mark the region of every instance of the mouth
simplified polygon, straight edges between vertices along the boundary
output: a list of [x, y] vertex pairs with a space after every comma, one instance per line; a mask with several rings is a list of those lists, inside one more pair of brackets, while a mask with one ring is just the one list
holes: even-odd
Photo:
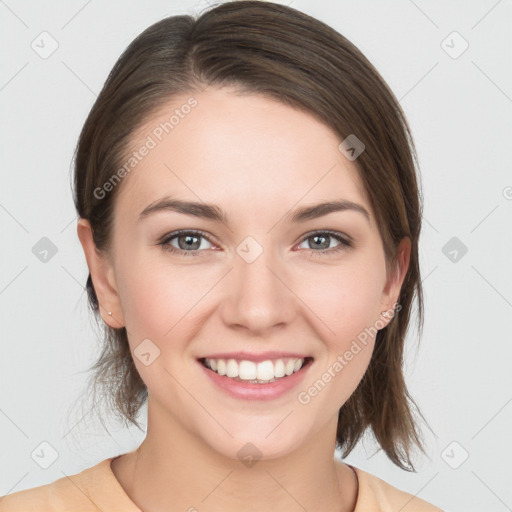
[[252, 360], [240, 358], [201, 358], [197, 360], [209, 371], [217, 375], [238, 383], [264, 385], [278, 381], [285, 380], [294, 375], [302, 372], [312, 363], [313, 357], [285, 357], [262, 360], [258, 362]]

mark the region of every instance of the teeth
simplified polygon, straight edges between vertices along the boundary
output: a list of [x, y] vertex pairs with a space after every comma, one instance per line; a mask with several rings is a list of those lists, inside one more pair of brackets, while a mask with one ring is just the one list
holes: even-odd
[[226, 375], [226, 364], [224, 360], [221, 359], [217, 361], [217, 367], [216, 372], [220, 375]]
[[284, 363], [282, 359], [280, 359], [275, 362], [274, 367], [274, 373], [276, 378], [284, 377], [285, 375], [285, 367]]
[[211, 359], [206, 358], [203, 364], [220, 375], [238, 380], [262, 383], [270, 382], [283, 377], [288, 376], [300, 370], [304, 363], [304, 359], [298, 358], [267, 360], [257, 363], [252, 361], [244, 360], [238, 361], [234, 359]]
[[239, 370], [237, 362], [233, 359], [229, 359], [226, 364], [226, 376], [232, 378], [238, 377], [239, 373]]
[[275, 378], [274, 370], [274, 366], [271, 360], [267, 360], [257, 364], [256, 372], [256, 376], [258, 380], [269, 380]]
[[239, 375], [240, 379], [245, 380], [253, 380], [257, 378], [257, 367], [255, 363], [247, 360], [243, 360], [238, 364], [239, 370]]

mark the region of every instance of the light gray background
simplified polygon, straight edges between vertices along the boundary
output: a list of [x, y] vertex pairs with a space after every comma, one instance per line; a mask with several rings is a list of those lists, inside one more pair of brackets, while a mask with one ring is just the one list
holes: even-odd
[[[290, 5], [329, 23], [356, 44], [389, 82], [408, 116], [419, 152], [425, 202], [421, 260], [426, 299], [425, 331], [419, 347], [413, 330], [408, 337], [407, 384], [431, 427], [423, 427], [430, 459], [417, 459], [419, 472], [413, 475], [397, 468], [368, 440], [345, 460], [380, 477], [394, 485], [450, 511], [512, 510], [512, 426], [512, 285], [512, 134], [511, 1], [327, 1], [285, 0]], [[0, 36], [3, 60], [0, 72], [1, 152], [0, 223], [1, 227], [0, 302], [1, 326], [0, 393], [0, 495], [47, 483], [134, 448], [144, 439], [140, 431], [86, 429], [67, 414], [70, 405], [84, 389], [86, 368], [93, 361], [97, 347], [83, 291], [88, 271], [76, 233], [76, 220], [69, 184], [72, 154], [83, 123], [114, 62], [133, 38], [149, 25], [168, 15], [200, 12], [206, 2], [149, 1], [141, 2], [28, 1], [0, 0]], [[58, 452], [58, 459], [47, 469], [41, 469], [30, 456], [45, 440]], [[40, 57], [30, 44], [40, 44], [42, 31], [48, 31], [60, 46], [47, 60]], [[42, 237], [49, 237], [58, 252], [44, 264], [31, 250]], [[469, 249], [453, 263], [443, 252], [443, 247], [455, 236]], [[457, 31], [470, 47], [455, 59], [464, 42], [451, 32]]]

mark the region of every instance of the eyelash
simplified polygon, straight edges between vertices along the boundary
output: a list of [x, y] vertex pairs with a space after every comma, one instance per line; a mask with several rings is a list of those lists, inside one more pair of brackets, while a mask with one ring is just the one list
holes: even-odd
[[[319, 256], [327, 256], [352, 247], [353, 243], [350, 239], [346, 238], [339, 233], [326, 230], [328, 231], [314, 231], [306, 234], [302, 239], [299, 244], [300, 245], [309, 238], [320, 235], [327, 235], [335, 239], [341, 243], [333, 248], [316, 251], [312, 249], [308, 249], [314, 257]], [[185, 256], [199, 256], [202, 250], [186, 251], [173, 247], [168, 243], [173, 239], [185, 235], [198, 235], [212, 243], [204, 232], [197, 230], [179, 230], [163, 236], [158, 243], [163, 249], [172, 253]]]

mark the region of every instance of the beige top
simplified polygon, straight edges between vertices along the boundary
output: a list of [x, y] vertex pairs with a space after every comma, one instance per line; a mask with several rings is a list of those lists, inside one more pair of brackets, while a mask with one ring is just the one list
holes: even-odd
[[[111, 457], [77, 474], [61, 478], [49, 484], [12, 493], [0, 498], [0, 512], [142, 512], [130, 499], [113, 473], [111, 467], [111, 461], [117, 457]], [[359, 487], [355, 512], [444, 512], [440, 509], [408, 493], [401, 491], [375, 476], [353, 466], [347, 465], [354, 470], [358, 479]]]

